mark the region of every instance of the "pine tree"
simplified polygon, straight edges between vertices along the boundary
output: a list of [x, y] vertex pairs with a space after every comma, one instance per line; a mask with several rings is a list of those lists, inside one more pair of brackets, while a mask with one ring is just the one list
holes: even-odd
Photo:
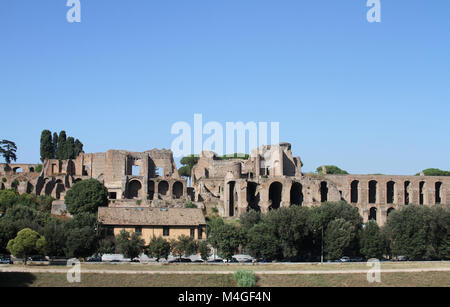
[[42, 163], [45, 159], [50, 159], [54, 158], [54, 148], [52, 138], [51, 131], [47, 130], [43, 130], [41, 134], [40, 145], [40, 153]]

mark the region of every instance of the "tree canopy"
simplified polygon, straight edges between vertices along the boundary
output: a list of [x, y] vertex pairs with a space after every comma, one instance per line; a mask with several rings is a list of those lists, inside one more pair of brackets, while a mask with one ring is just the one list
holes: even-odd
[[[328, 174], [340, 174], [344, 175], [348, 174], [348, 172], [339, 168], [339, 167], [332, 165], [326, 165], [325, 167], [327, 175]], [[323, 174], [323, 171], [322, 166], [321, 166], [316, 169], [316, 170], [318, 174]]]
[[95, 179], [89, 179], [75, 183], [70, 190], [68, 190], [65, 196], [65, 203], [69, 212], [73, 215], [84, 212], [96, 213], [99, 206], [106, 206], [108, 203], [108, 192], [102, 183]]
[[17, 147], [15, 143], [11, 141], [7, 140], [3, 139], [5, 140], [0, 141], [0, 153], [3, 157], [4, 158], [6, 163], [11, 163], [11, 161], [16, 161], [17, 159], [16, 150], [17, 152]]

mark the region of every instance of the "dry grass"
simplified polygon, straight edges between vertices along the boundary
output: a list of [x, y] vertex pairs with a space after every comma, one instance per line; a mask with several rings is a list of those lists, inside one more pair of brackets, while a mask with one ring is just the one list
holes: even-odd
[[[109, 263], [95, 264], [83, 263], [81, 266], [82, 270], [112, 270], [147, 271], [228, 271], [233, 272], [237, 270], [270, 271], [320, 271], [363, 270], [368, 270], [369, 268], [366, 263], [327, 263], [321, 264], [319, 263], [309, 264], [294, 263], [296, 264], [287, 263], [247, 264], [164, 264], [146, 264], [134, 263], [118, 264]], [[387, 262], [381, 263], [381, 270], [396, 269], [411, 269], [434, 268], [450, 268], [450, 261], [445, 262]], [[38, 266], [39, 269], [64, 269], [66, 266]], [[25, 267], [22, 265], [14, 265], [14, 267]], [[28, 268], [35, 266], [26, 266]]]
[[381, 273], [381, 283], [369, 283], [365, 274], [327, 274], [319, 275], [262, 275], [258, 276], [257, 286], [266, 287], [450, 287], [450, 272], [422, 272], [420, 273]]
[[66, 274], [58, 273], [0, 273], [0, 287], [14, 286], [39, 287], [234, 287], [235, 283], [232, 275], [179, 275], [171, 274], [160, 275], [138, 274], [134, 275], [126, 274], [95, 274], [91, 273], [81, 274], [81, 283], [69, 283], [66, 278]]

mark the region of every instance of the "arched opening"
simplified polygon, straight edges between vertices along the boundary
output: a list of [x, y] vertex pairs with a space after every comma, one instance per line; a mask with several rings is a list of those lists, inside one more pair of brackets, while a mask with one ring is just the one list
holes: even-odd
[[406, 181], [404, 184], [404, 201], [405, 205], [408, 205], [410, 202], [410, 196], [409, 191], [410, 181]]
[[437, 204], [441, 204], [441, 192], [442, 182], [436, 182], [435, 185], [435, 203]]
[[65, 187], [63, 183], [61, 182], [57, 182], [56, 185], [55, 194], [56, 192], [56, 199], [61, 199], [61, 193], [65, 191]]
[[174, 197], [177, 199], [179, 199], [183, 194], [183, 184], [181, 182], [177, 181], [173, 184], [173, 189], [172, 187]]
[[391, 209], [390, 207], [387, 211], [387, 216], [389, 216], [395, 209], [391, 207]]
[[377, 196], [377, 181], [373, 180], [369, 182], [369, 203], [373, 204], [376, 203], [377, 199], [376, 194]]
[[35, 171], [34, 167], [29, 167], [29, 172], [34, 172]]
[[229, 182], [228, 185], [229, 207], [229, 215], [230, 217], [234, 216], [235, 206], [235, 182], [233, 181]]
[[423, 181], [422, 180], [419, 184], [419, 204], [422, 205], [424, 204], [424, 192], [425, 182]]
[[168, 189], [169, 189], [169, 185], [167, 181], [160, 181], [158, 185], [158, 193], [161, 195], [167, 195]]
[[291, 187], [290, 194], [290, 205], [296, 205], [301, 206], [303, 202], [303, 199], [302, 186], [300, 183], [296, 182], [294, 182]]
[[372, 220], [376, 221], [377, 219], [377, 208], [373, 207], [371, 207], [369, 213], [369, 218], [367, 219]]
[[246, 209], [251, 210], [260, 211], [259, 203], [260, 199], [259, 192], [258, 194], [256, 193], [257, 187], [257, 183], [253, 182], [248, 182], [247, 187], [247, 196], [248, 208]]
[[358, 193], [359, 181], [357, 180], [355, 180], [351, 182], [351, 203], [358, 203]]
[[323, 181], [322, 183], [321, 181], [320, 190], [321, 198], [321, 202], [326, 202], [328, 199], [328, 191], [327, 182]]
[[46, 196], [50, 196], [53, 190], [55, 183], [56, 182], [50, 181], [46, 183], [44, 191]]
[[16, 173], [22, 173], [23, 171], [21, 167], [15, 167], [17, 168], [13, 168], [13, 172]]
[[137, 180], [133, 180], [129, 182], [128, 187], [128, 197], [129, 199], [138, 198], [139, 196], [139, 191], [140, 191], [142, 187], [141, 183]]
[[386, 191], [387, 203], [390, 204], [394, 203], [395, 187], [395, 182], [391, 181], [390, 180], [387, 184]]
[[274, 182], [270, 185], [269, 192], [269, 201], [271, 201], [271, 206], [270, 204], [269, 210], [281, 208], [280, 207], [282, 195], [282, 184], [278, 182]]
[[148, 183], [148, 189], [149, 199], [152, 200], [153, 200], [155, 191], [155, 185], [154, 181], [151, 181], [151, 179]]
[[27, 186], [26, 193], [30, 194], [31, 193], [33, 192], [34, 188], [34, 186], [30, 183], [28, 181]]

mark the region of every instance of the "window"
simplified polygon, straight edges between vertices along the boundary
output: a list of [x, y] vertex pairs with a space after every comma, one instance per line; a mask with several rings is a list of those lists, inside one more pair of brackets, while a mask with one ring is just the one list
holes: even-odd
[[163, 227], [163, 236], [169, 236], [169, 227]]
[[116, 199], [117, 197], [117, 193], [115, 192], [109, 192], [109, 199]]
[[199, 228], [198, 231], [198, 239], [201, 240], [202, 238], [203, 232], [202, 228]]
[[195, 229], [190, 229], [190, 236], [191, 238], [195, 238]]
[[142, 234], [142, 227], [138, 226], [139, 227], [135, 227], [135, 232], [139, 234]]
[[106, 236], [114, 236], [114, 228], [112, 227], [107, 227], [106, 230]]

